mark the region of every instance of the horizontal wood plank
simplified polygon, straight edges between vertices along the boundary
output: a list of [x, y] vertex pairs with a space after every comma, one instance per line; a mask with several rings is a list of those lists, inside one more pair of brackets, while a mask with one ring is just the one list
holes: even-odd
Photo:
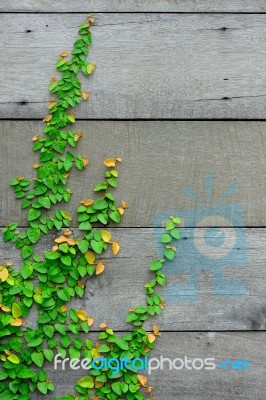
[[[69, 204], [63, 203], [59, 205], [61, 209], [69, 209], [74, 218], [80, 200], [92, 197], [92, 188], [102, 179], [105, 168], [101, 160], [118, 155], [123, 156], [124, 162], [119, 167], [119, 177], [118, 188], [114, 191], [118, 200], [126, 200], [129, 207], [122, 219], [122, 227], [143, 227], [158, 226], [156, 215], [167, 211], [184, 216], [186, 226], [196, 226], [203, 215], [205, 207], [208, 216], [212, 215], [211, 227], [214, 222], [221, 226], [266, 226], [265, 193], [265, 167], [266, 161], [265, 152], [266, 122], [152, 122], [92, 121], [90, 122], [78, 122], [77, 127], [84, 130], [85, 134], [74, 152], [89, 156], [90, 164], [86, 170], [81, 172], [74, 167], [70, 174], [68, 185], [73, 191], [73, 197]], [[0, 173], [1, 201], [0, 222], [2, 227], [14, 220], [19, 222], [20, 226], [25, 226], [25, 212], [20, 209], [20, 201], [15, 199], [13, 191], [9, 184], [9, 180], [20, 175], [32, 178], [35, 174], [32, 165], [38, 161], [38, 155], [31, 150], [31, 137], [42, 130], [43, 124], [39, 122], [13, 121], [1, 121], [0, 126], [1, 147], [0, 152]], [[221, 198], [232, 184], [238, 184], [238, 190], [227, 197]], [[199, 197], [194, 201], [184, 190], [186, 185]], [[208, 199], [208, 192], [213, 176], [213, 193]], [[210, 181], [206, 187], [207, 176]]]
[[[265, 310], [266, 296], [266, 229], [219, 229], [211, 228], [206, 231], [202, 228], [197, 230], [182, 228], [182, 239], [175, 244], [177, 251], [176, 261], [165, 263], [164, 270], [167, 277], [167, 286], [158, 290], [166, 301], [166, 306], [161, 315], [153, 318], [145, 325], [148, 330], [156, 322], [163, 331], [215, 330], [266, 330]], [[131, 327], [124, 322], [127, 311], [133, 306], [145, 304], [145, 294], [143, 286], [154, 276], [148, 269], [150, 262], [155, 258], [162, 257], [162, 247], [159, 242], [162, 229], [123, 229], [119, 228], [111, 230], [113, 238], [120, 241], [121, 251], [115, 259], [108, 251], [103, 257], [106, 261], [106, 271], [100, 276], [86, 280], [86, 292], [84, 298], [71, 301], [72, 307], [85, 310], [96, 319], [92, 329], [97, 331], [100, 323], [106, 320], [115, 330], [127, 330]], [[1, 262], [12, 260], [17, 269], [21, 264], [19, 252], [14, 250], [12, 244], [0, 242]], [[37, 249], [40, 254], [52, 247], [55, 236], [45, 236], [38, 245]], [[33, 312], [28, 322], [34, 326], [37, 314]], [[217, 242], [217, 236], [224, 235], [224, 244]], [[204, 249], [202, 237], [209, 246], [207, 253]], [[215, 258], [210, 252], [215, 248], [217, 253]], [[234, 234], [236, 238], [235, 246], [233, 239]]]
[[61, 0], [60, 3], [49, 0], [41, 1], [43, 0], [25, 0], [18, 2], [14, 0], [1, 0], [0, 12], [89, 12], [258, 12], [258, 13], [266, 11], [265, 1], [261, 0], [253, 0], [252, 2], [245, 0], [226, 0], [222, 3], [218, 0], [201, 0], [199, 3], [192, 0], [172, 1], [174, 0], [88, 0], [74, 0], [70, 2], [67, 0]]
[[[94, 44], [91, 50], [90, 60], [97, 62], [98, 68], [90, 79], [84, 79], [91, 93], [91, 100], [82, 104], [77, 111], [77, 117], [85, 119], [160, 119], [164, 118], [179, 119], [265, 119], [266, 15], [190, 14], [114, 14], [95, 14], [96, 23], [93, 28]], [[86, 15], [79, 14], [19, 14], [15, 16], [11, 14], [2, 14], [1, 19], [0, 38], [2, 45], [2, 51], [0, 55], [0, 118], [42, 118], [46, 113], [48, 96], [47, 85], [54, 73], [54, 65], [60, 51], [70, 48], [77, 35], [77, 28]]]
[[[214, 358], [216, 366], [215, 370], [189, 370], [185, 368], [178, 370], [169, 370], [168, 361], [164, 362], [164, 368], [152, 371], [150, 375], [146, 372], [140, 373], [147, 376], [149, 385], [153, 387], [151, 395], [155, 396], [159, 400], [174, 400], [178, 398], [185, 400], [234, 400], [238, 399], [249, 400], [262, 400], [266, 389], [265, 373], [266, 369], [266, 332], [256, 333], [187, 333], [164, 333], [157, 340], [156, 350], [151, 352], [151, 357], [158, 358], [163, 357], [172, 360], [179, 358], [184, 359], [186, 355], [190, 361], [196, 358]], [[56, 387], [56, 395], [64, 395], [68, 393], [73, 393], [73, 387], [76, 381], [87, 374], [85, 370], [71, 370], [67, 363], [65, 372], [59, 369], [55, 371], [52, 363], [47, 366], [48, 375], [53, 381]], [[226, 362], [228, 360], [248, 360], [250, 370], [223, 370], [217, 364]], [[43, 396], [33, 395], [32, 400], [41, 400]], [[51, 400], [55, 397], [46, 395], [47, 400]], [[177, 361], [175, 365], [179, 366], [181, 362]], [[156, 365], [154, 360], [152, 365]], [[199, 366], [199, 361], [195, 364]]]

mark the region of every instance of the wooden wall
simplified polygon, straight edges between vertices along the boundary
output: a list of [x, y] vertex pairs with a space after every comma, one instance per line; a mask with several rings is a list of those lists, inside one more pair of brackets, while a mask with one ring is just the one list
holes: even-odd
[[[213, 400], [262, 400], [265, 396], [266, 346], [265, 341], [266, 319], [266, 214], [265, 210], [266, 124], [266, 2], [262, 0], [200, 0], [111, 0], [65, 1], [1, 0], [0, 9], [0, 182], [1, 194], [0, 227], [14, 220], [25, 228], [25, 216], [8, 185], [9, 180], [18, 175], [33, 176], [32, 164], [37, 160], [31, 149], [31, 137], [42, 129], [42, 118], [46, 113], [48, 96], [47, 85], [54, 72], [54, 63], [61, 50], [69, 49], [76, 36], [77, 28], [88, 12], [93, 12], [96, 21], [93, 30], [94, 41], [89, 60], [97, 62], [98, 68], [93, 76], [82, 80], [91, 93], [90, 101], [79, 106], [76, 114], [78, 121], [77, 126], [87, 132], [78, 149], [89, 156], [92, 166], [82, 173], [73, 172], [69, 182], [74, 194], [68, 209], [73, 212], [80, 199], [90, 196], [89, 188], [100, 180], [103, 172], [102, 159], [118, 154], [123, 157], [117, 193], [118, 198], [126, 200], [129, 206], [120, 228], [113, 228], [112, 233], [121, 241], [121, 252], [115, 261], [109, 253], [106, 272], [87, 286], [85, 298], [72, 304], [84, 308], [95, 316], [96, 325], [106, 319], [115, 330], [125, 331], [130, 328], [123, 321], [128, 308], [143, 301], [143, 284], [148, 278], [147, 266], [158, 250], [158, 238], [161, 231], [160, 222], [169, 211], [186, 217], [176, 263], [166, 266], [168, 282], [164, 293], [167, 303], [164, 313], [155, 319], [163, 333], [154, 356], [174, 357], [214, 357], [219, 361], [229, 359], [247, 359], [251, 364], [251, 371], [154, 371], [150, 379], [157, 400]], [[195, 251], [195, 242], [204, 230], [210, 242], [215, 242], [218, 234], [234, 233], [240, 240], [234, 249], [226, 263], [221, 255], [212, 264]], [[67, 377], [60, 372], [55, 375], [51, 365], [51, 373], [57, 385], [57, 394], [68, 393], [77, 376], [73, 371], [67, 371]], [[12, 259], [18, 267], [20, 260], [10, 245], [0, 242], [1, 262]], [[211, 215], [208, 231], [202, 226], [195, 231], [202, 215], [200, 208], [205, 208], [204, 215]], [[213, 176], [213, 196], [209, 201], [206, 192], [206, 173]], [[203, 200], [197, 204], [183, 192], [186, 185]], [[223, 200], [222, 195], [233, 183], [239, 189]], [[45, 249], [52, 241], [52, 237], [45, 237], [38, 246]], [[216, 278], [229, 285], [222, 294]], [[192, 275], [196, 284], [193, 292], [188, 282]], [[34, 324], [34, 313], [29, 321]]]

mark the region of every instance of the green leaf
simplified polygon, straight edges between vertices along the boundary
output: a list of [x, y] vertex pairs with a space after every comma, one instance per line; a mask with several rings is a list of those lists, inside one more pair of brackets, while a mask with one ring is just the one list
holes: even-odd
[[102, 182], [100, 183], [94, 187], [94, 192], [101, 191], [101, 190], [105, 190], [107, 189], [107, 185], [106, 182]]
[[29, 222], [35, 220], [41, 216], [41, 211], [37, 209], [32, 208], [28, 211], [27, 218], [27, 219]]
[[30, 369], [29, 369], [25, 367], [23, 367], [19, 372], [17, 375], [18, 378], [26, 379], [31, 378], [36, 376], [36, 373]]
[[70, 299], [70, 295], [69, 291], [65, 288], [60, 290], [57, 293], [58, 297], [62, 300], [65, 301], [69, 301]]
[[21, 266], [20, 272], [23, 278], [26, 279], [31, 276], [31, 275], [33, 271], [33, 266], [29, 264], [25, 264]]
[[151, 271], [155, 271], [160, 269], [161, 267], [162, 269], [162, 262], [158, 260], [153, 260], [155, 261], [152, 261], [149, 268]]
[[138, 319], [138, 317], [135, 313], [131, 312], [129, 313], [128, 313], [126, 318], [126, 322], [129, 323], [133, 321]]
[[44, 252], [45, 258], [49, 260], [54, 260], [60, 257], [60, 253], [56, 252], [58, 251], [53, 251], [51, 252]]
[[30, 227], [27, 230], [27, 235], [30, 241], [35, 244], [40, 238], [41, 234], [40, 236], [40, 230], [38, 228], [34, 228]]
[[45, 349], [44, 348], [43, 353], [46, 359], [50, 362], [53, 360], [54, 355], [52, 350], [50, 349]]
[[164, 253], [165, 257], [169, 260], [173, 260], [175, 256], [175, 251], [173, 249], [169, 248], [167, 248]]
[[127, 350], [129, 349], [129, 345], [128, 344], [125, 340], [117, 338], [115, 338], [115, 342], [118, 346], [120, 348], [123, 350]]
[[105, 353], [110, 351], [110, 347], [104, 344], [100, 346], [97, 350], [101, 353]]
[[173, 229], [175, 230], [171, 230], [170, 233], [171, 236], [176, 239], [180, 239], [181, 238], [181, 234], [179, 230], [177, 229]]
[[35, 338], [29, 341], [27, 345], [29, 347], [36, 347], [40, 345], [41, 343], [42, 345], [43, 339], [42, 337], [38, 337], [36, 338]]
[[32, 255], [33, 251], [33, 247], [31, 246], [24, 246], [22, 249], [21, 254], [23, 259], [27, 259], [28, 258]]
[[165, 230], [166, 229], [167, 230], [171, 230], [175, 228], [175, 223], [171, 220], [169, 221], [167, 221], [166, 226]]
[[89, 221], [85, 221], [83, 222], [79, 225], [79, 229], [82, 230], [88, 231], [91, 230], [92, 227]]
[[173, 240], [172, 239], [171, 235], [167, 234], [164, 234], [161, 238], [161, 243], [169, 243]]
[[51, 208], [51, 202], [49, 197], [47, 195], [46, 197], [42, 197], [38, 199], [38, 201], [44, 208], [49, 209]]
[[102, 241], [98, 242], [94, 240], [93, 239], [90, 243], [92, 248], [97, 254], [101, 254], [103, 250], [104, 242]]
[[114, 222], [119, 223], [121, 219], [120, 213], [117, 211], [112, 211], [109, 215], [110, 217]]
[[54, 330], [53, 326], [49, 325], [45, 326], [43, 326], [43, 330], [46, 336], [49, 336], [47, 337], [52, 338], [54, 334]]
[[79, 250], [84, 254], [86, 253], [89, 247], [89, 242], [86, 240], [81, 240], [78, 245]]
[[68, 255], [64, 255], [60, 257], [60, 259], [64, 265], [69, 266], [71, 266], [72, 262], [72, 260], [70, 256]]
[[113, 382], [111, 386], [113, 391], [118, 395], [120, 395], [118, 396], [122, 395], [123, 391], [122, 393], [121, 382]]
[[46, 382], [38, 382], [37, 385], [38, 390], [43, 394], [47, 394], [48, 389], [47, 388]]
[[98, 198], [100, 199], [97, 199], [93, 205], [93, 208], [96, 210], [100, 210], [104, 209], [108, 207], [108, 204], [106, 200], [102, 198]]
[[90, 376], [86, 376], [82, 378], [77, 381], [77, 384], [82, 387], [85, 388], [92, 389], [94, 386], [94, 379]]
[[5, 380], [8, 376], [8, 375], [5, 371], [1, 370], [0, 373], [0, 381]]
[[182, 222], [182, 220], [178, 217], [173, 217], [171, 218], [174, 223], [177, 224], [181, 224]]

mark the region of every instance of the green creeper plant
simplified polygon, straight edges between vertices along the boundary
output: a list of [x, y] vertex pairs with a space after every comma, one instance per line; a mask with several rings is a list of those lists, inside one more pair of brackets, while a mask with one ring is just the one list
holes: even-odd
[[[85, 280], [103, 273], [106, 264], [96, 259], [110, 247], [114, 255], [118, 254], [120, 246], [118, 241], [114, 241], [110, 232], [104, 228], [111, 222], [119, 224], [127, 205], [124, 201], [118, 206], [111, 189], [116, 188], [118, 176], [117, 165], [123, 160], [119, 157], [103, 160], [107, 169], [101, 182], [94, 187], [95, 199], [84, 199], [77, 209], [80, 237], [74, 237], [71, 230], [71, 215], [66, 211], [57, 208], [52, 215], [48, 210], [62, 202], [70, 202], [71, 190], [66, 187], [69, 175], [74, 165], [81, 171], [88, 165], [88, 157], [74, 154], [68, 148], [75, 148], [83, 133], [80, 129], [76, 132], [71, 128], [75, 122], [74, 107], [89, 97], [89, 93], [82, 90], [78, 75], [80, 70], [86, 75], [91, 75], [97, 64], [87, 62], [88, 49], [91, 44], [90, 26], [94, 21], [91, 15], [79, 26], [79, 39], [75, 41], [70, 58], [68, 51], [63, 51], [55, 66], [61, 78], [52, 77], [48, 90], [54, 95], [49, 102], [49, 113], [44, 119], [43, 135], [36, 134], [33, 138], [33, 150], [39, 153], [39, 162], [33, 165], [37, 175], [32, 181], [21, 176], [11, 180], [10, 184], [14, 189], [15, 197], [22, 200], [21, 207], [27, 211], [28, 229], [20, 231], [17, 223], [11, 223], [3, 229], [3, 240], [14, 244], [21, 252], [23, 263], [18, 271], [8, 262], [0, 266], [0, 361], [0, 400], [29, 400], [33, 392], [37, 391], [45, 395], [54, 390], [54, 386], [45, 369], [45, 362], [52, 362], [57, 353], [62, 357], [95, 359], [103, 356], [108, 359], [115, 358], [144, 358], [154, 348], [156, 337], [160, 335], [159, 328], [155, 325], [149, 330], [144, 329], [143, 323], [153, 316], [160, 314], [165, 304], [156, 288], [166, 284], [162, 269], [166, 260], [173, 260], [176, 250], [171, 243], [181, 237], [177, 226], [181, 221], [176, 217], [171, 217], [167, 222], [161, 241], [165, 246], [163, 258], [153, 260], [148, 268], [154, 275], [152, 280], [145, 285], [146, 303], [130, 309], [125, 320], [132, 326], [132, 331], [119, 337], [106, 323], [101, 323], [97, 343], [87, 337], [94, 319], [86, 311], [73, 309], [68, 304], [73, 297], [84, 297]], [[79, 378], [74, 388], [76, 393], [70, 393], [55, 399], [68, 400], [107, 399], [112, 400], [124, 398], [128, 400], [144, 399], [143, 390], [148, 394], [152, 391], [146, 377], [138, 374], [137, 370], [124, 368], [115, 374], [108, 368], [99, 369], [91, 367], [87, 376]], [[35, 247], [43, 234], [59, 232], [56, 236], [53, 248], [39, 255]], [[33, 306], [37, 307], [37, 327], [27, 326], [26, 320]]]

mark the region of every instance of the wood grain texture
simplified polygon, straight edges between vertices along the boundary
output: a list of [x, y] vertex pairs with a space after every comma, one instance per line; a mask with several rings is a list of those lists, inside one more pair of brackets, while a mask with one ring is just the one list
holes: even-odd
[[[91, 93], [91, 101], [82, 104], [77, 111], [77, 117], [85, 119], [134, 119], [138, 118], [151, 119], [171, 118], [176, 119], [265, 119], [266, 15], [190, 14], [132, 14], [95, 14], [96, 23], [93, 29], [94, 41], [90, 59], [97, 62], [98, 68], [94, 75], [85, 83]], [[86, 14], [17, 14], [15, 18], [13, 14], [1, 14], [0, 38], [2, 45], [2, 51], [0, 55], [0, 118], [43, 118], [46, 112], [46, 103], [48, 98], [47, 85], [54, 72], [54, 64], [61, 49], [68, 49], [76, 37], [77, 27]]]
[[[225, 236], [225, 247], [227, 256], [223, 256], [221, 244], [218, 248], [218, 257], [213, 259], [197, 250], [203, 233], [202, 229], [197, 230], [182, 228], [182, 239], [175, 244], [177, 251], [176, 261], [165, 263], [164, 271], [167, 276], [167, 286], [158, 290], [166, 301], [166, 306], [161, 315], [153, 318], [145, 325], [148, 330], [156, 322], [162, 330], [168, 331], [211, 330], [266, 330], [266, 268], [266, 229], [218, 229], [210, 228], [204, 235], [206, 243], [215, 243], [218, 233]], [[121, 251], [115, 259], [109, 251], [100, 259], [106, 259], [106, 269], [102, 275], [86, 281], [86, 293], [83, 299], [75, 299], [71, 304], [75, 309], [86, 309], [89, 315], [93, 315], [95, 322], [91, 329], [97, 330], [100, 323], [106, 320], [114, 330], [130, 330], [131, 326], [123, 321], [127, 312], [132, 306], [145, 305], [145, 295], [143, 285], [152, 279], [153, 275], [148, 269], [150, 262], [155, 258], [162, 257], [162, 248], [158, 241], [162, 233], [162, 229], [126, 229], [116, 228], [111, 231], [115, 240], [119, 240], [121, 245]], [[21, 264], [19, 252], [14, 250], [12, 244], [0, 242], [1, 262], [12, 260], [17, 269]], [[48, 250], [52, 247], [55, 236], [50, 235], [43, 238], [37, 248], [38, 253], [42, 254], [43, 250]], [[240, 238], [231, 250], [232, 239], [228, 238], [228, 233], [234, 233]], [[32, 326], [36, 320], [36, 314], [34, 311], [28, 320]]]
[[61, 0], [60, 3], [49, 0], [23, 0], [19, 2], [12, 0], [1, 0], [0, 11], [3, 12], [64, 12], [259, 12], [266, 12], [266, 6], [264, 0], [253, 0], [252, 2], [247, 0], [226, 0], [222, 3], [218, 0], [203, 0], [199, 1], [187, 0], [122, 0], [74, 0], [70, 2], [67, 0]]
[[[152, 351], [151, 356], [158, 358], [162, 357], [171, 359], [188, 357], [189, 361], [195, 358], [214, 358], [216, 365], [229, 359], [236, 360], [247, 360], [250, 364], [250, 371], [245, 370], [241, 371], [224, 371], [218, 367], [214, 370], [190, 370], [186, 369], [178, 370], [169, 370], [167, 361], [165, 361], [164, 368], [152, 371], [150, 375], [142, 373], [148, 377], [148, 383], [154, 388], [151, 394], [159, 400], [174, 400], [178, 398], [185, 400], [233, 400], [239, 399], [244, 400], [262, 400], [266, 387], [265, 377], [266, 367], [266, 336], [266, 332], [256, 333], [187, 333], [163, 333], [156, 343], [156, 350]], [[55, 371], [52, 364], [47, 365], [48, 375], [56, 385], [56, 395], [64, 395], [68, 393], [73, 393], [73, 386], [79, 378], [86, 375], [86, 371], [79, 370], [75, 371], [67, 367], [65, 371], [59, 370]], [[33, 395], [32, 400], [41, 400], [43, 396]], [[47, 400], [52, 400], [53, 396], [46, 395]], [[177, 360], [176, 365], [181, 365]], [[200, 365], [198, 360], [196, 365]]]
[[[195, 226], [202, 215], [201, 207], [208, 207], [207, 215], [214, 215], [213, 223], [224, 226], [230, 226], [230, 221], [236, 226], [266, 226], [265, 193], [265, 174], [266, 122], [147, 122], [97, 121], [83, 122], [79, 121], [76, 128], [84, 129], [85, 135], [74, 152], [89, 156], [90, 164], [86, 170], [81, 172], [74, 167], [70, 174], [68, 185], [74, 193], [69, 204], [61, 203], [60, 208], [70, 210], [74, 217], [80, 200], [91, 197], [91, 192], [94, 185], [102, 180], [105, 168], [101, 160], [118, 155], [122, 155], [124, 162], [119, 167], [120, 173], [118, 187], [114, 192], [118, 200], [125, 199], [130, 206], [123, 218], [121, 227], [152, 227], [155, 214], [170, 211], [174, 213], [183, 213], [187, 208], [185, 226]], [[15, 199], [9, 180], [19, 175], [30, 177], [36, 175], [31, 166], [38, 161], [38, 155], [31, 150], [31, 139], [34, 134], [41, 133], [43, 124], [39, 122], [15, 121], [0, 121], [0, 173], [1, 201], [0, 223], [3, 227], [12, 220], [19, 221], [20, 226], [25, 226], [25, 212], [20, 210], [20, 201]], [[214, 173], [213, 197], [208, 201], [205, 183], [205, 173]], [[183, 193], [183, 188], [187, 185], [201, 198], [197, 203]], [[233, 184], [238, 184], [238, 191], [222, 201], [221, 196]], [[221, 206], [223, 215], [228, 221], [215, 218], [217, 211], [213, 206]], [[233, 206], [223, 207], [232, 204], [240, 204], [241, 209]]]

